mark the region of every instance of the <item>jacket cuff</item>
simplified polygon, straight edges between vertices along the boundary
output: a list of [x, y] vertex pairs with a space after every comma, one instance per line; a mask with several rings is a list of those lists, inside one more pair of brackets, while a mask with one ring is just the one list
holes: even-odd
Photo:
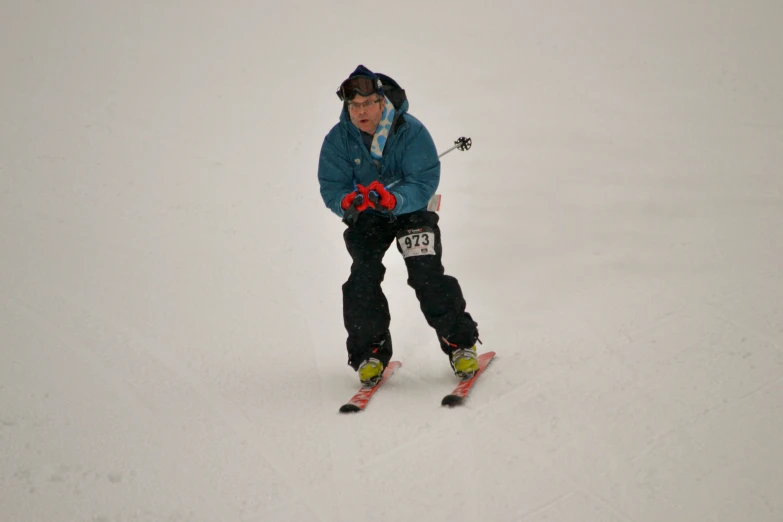
[[394, 191], [390, 190], [389, 191], [394, 197], [396, 201], [396, 205], [395, 206], [391, 211], [392, 214], [397, 215], [399, 214], [398, 209], [400, 209], [404, 201], [403, 197], [398, 193]]

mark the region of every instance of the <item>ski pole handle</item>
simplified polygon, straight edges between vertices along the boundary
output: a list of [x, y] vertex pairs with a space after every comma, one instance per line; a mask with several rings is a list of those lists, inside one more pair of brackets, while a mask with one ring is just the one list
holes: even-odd
[[[379, 206], [380, 198], [379, 194], [375, 190], [371, 190], [368, 195], [369, 200], [375, 207]], [[390, 210], [381, 210], [382, 213], [387, 215], [391, 222], [395, 221], [396, 217]]]
[[360, 192], [359, 194], [357, 194], [349, 208], [345, 210], [343, 222], [350, 226], [354, 225], [356, 222], [360, 213], [357, 209], [363, 202], [363, 196]]

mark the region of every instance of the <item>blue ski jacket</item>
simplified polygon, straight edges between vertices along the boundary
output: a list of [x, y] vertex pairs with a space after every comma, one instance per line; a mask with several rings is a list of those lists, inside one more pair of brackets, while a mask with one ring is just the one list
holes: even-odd
[[[396, 215], [411, 213], [425, 208], [438, 187], [440, 175], [440, 161], [433, 141], [427, 129], [418, 119], [407, 113], [408, 101], [405, 92], [394, 80], [382, 74], [376, 74], [382, 80], [384, 93], [395, 108], [395, 117], [380, 161], [376, 164], [363, 142], [359, 129], [351, 123], [345, 103], [338, 122], [325, 137], [321, 150], [318, 171], [321, 196], [326, 206], [338, 216], [343, 217], [344, 212], [340, 205], [344, 197], [355, 190], [357, 183], [366, 186], [376, 180], [383, 184], [396, 198], [397, 204], [392, 212]], [[375, 212], [372, 208], [364, 212]]]

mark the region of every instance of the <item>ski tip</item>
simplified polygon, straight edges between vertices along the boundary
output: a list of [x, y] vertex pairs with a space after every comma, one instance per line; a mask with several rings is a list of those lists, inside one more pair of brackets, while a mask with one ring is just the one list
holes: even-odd
[[441, 405], [444, 406], [452, 407], [460, 405], [463, 403], [463, 398], [457, 395], [450, 394], [444, 397], [442, 401]]
[[347, 403], [340, 407], [339, 412], [342, 413], [355, 413], [361, 411], [361, 407], [360, 409], [357, 405], [351, 403]]

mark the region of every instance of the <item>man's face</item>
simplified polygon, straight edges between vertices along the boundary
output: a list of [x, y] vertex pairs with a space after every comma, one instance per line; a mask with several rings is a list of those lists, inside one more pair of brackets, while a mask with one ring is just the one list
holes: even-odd
[[374, 134], [381, 119], [385, 104], [385, 99], [376, 94], [368, 96], [362, 96], [358, 94], [348, 104], [348, 110], [351, 121], [357, 128], [369, 134]]

